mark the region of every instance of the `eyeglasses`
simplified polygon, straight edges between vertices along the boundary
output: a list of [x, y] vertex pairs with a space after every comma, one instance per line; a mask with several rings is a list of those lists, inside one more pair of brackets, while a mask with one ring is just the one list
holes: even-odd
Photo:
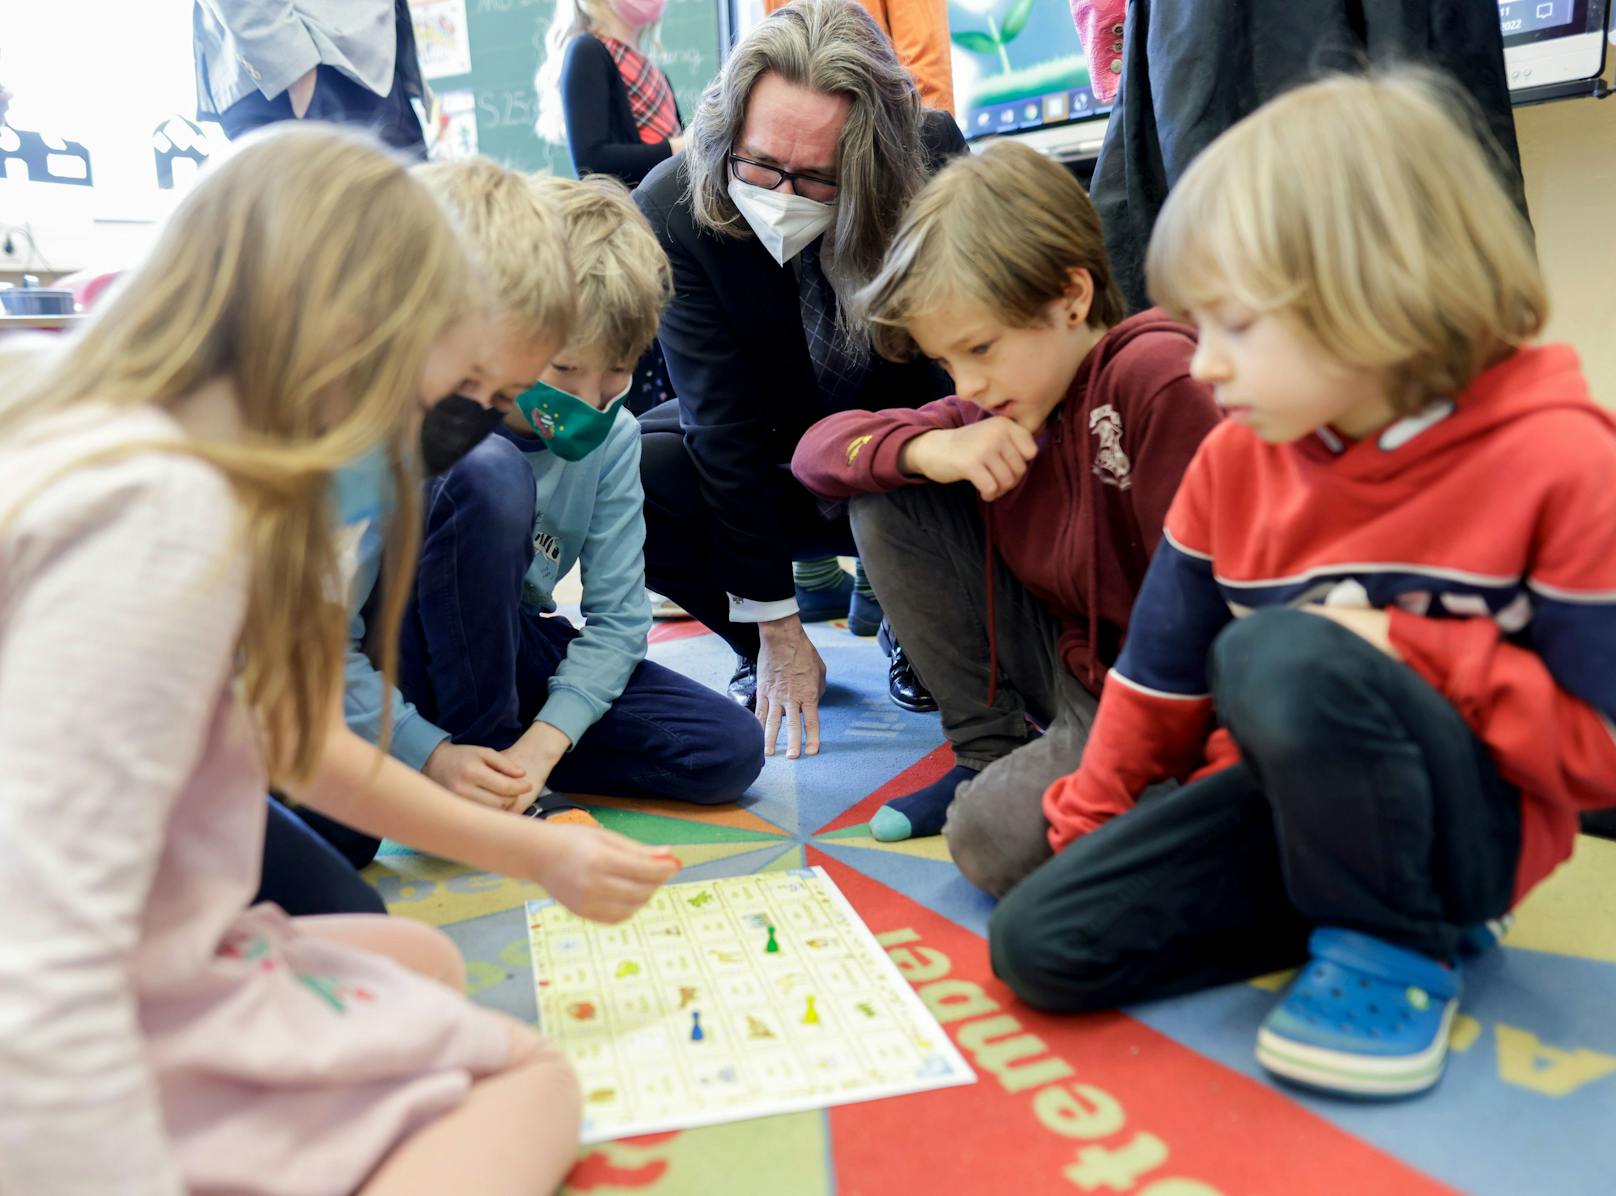
[[835, 199], [839, 188], [838, 182], [811, 175], [788, 171], [754, 161], [733, 153], [728, 157], [733, 176], [740, 181], [772, 191], [790, 180], [795, 194], [819, 202], [829, 202]]

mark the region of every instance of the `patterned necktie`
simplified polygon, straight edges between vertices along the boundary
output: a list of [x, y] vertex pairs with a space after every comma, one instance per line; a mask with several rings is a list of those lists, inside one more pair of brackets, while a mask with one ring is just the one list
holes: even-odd
[[870, 366], [869, 354], [851, 354], [837, 333], [837, 297], [820, 263], [820, 241], [816, 240], [804, 249], [798, 258], [799, 294], [804, 333], [817, 382], [826, 405], [833, 410], [844, 410], [851, 406], [863, 388]]

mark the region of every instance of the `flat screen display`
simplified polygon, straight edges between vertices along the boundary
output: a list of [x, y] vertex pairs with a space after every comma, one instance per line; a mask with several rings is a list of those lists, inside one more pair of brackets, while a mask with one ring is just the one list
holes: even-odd
[[1102, 118], [1110, 106], [1099, 103], [1090, 86], [1090, 66], [1076, 31], [1068, 0], [951, 0], [948, 5], [955, 90], [956, 117], [967, 139], [1044, 129]]
[[1592, 79], [1602, 72], [1604, 61], [1608, 0], [1498, 0], [1499, 17], [1504, 38], [1506, 67], [1511, 90], [1521, 91]]
[[1508, 44], [1523, 44], [1563, 34], [1573, 25], [1579, 0], [1498, 0], [1501, 26]]

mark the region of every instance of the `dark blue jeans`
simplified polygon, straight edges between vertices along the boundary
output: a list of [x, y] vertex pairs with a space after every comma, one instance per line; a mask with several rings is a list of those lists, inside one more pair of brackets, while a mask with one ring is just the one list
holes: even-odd
[[1454, 959], [1459, 930], [1502, 914], [1511, 904], [1520, 843], [1520, 794], [1500, 777], [1487, 750], [1445, 698], [1408, 668], [1341, 626], [1312, 614], [1280, 608], [1259, 612], [1228, 626], [1212, 647], [1211, 682], [1216, 709], [1241, 749], [1244, 763], [1140, 804], [1068, 846], [1009, 893], [991, 917], [989, 938], [994, 971], [1027, 1003], [1054, 1010], [1102, 1009], [1195, 990], [1300, 963], [1313, 925], [1352, 928], [1440, 960]]
[[[355, 837], [360, 835], [309, 812], [294, 811], [272, 796], [267, 799], [268, 814], [260, 889], [253, 902], [272, 901], [294, 916], [329, 914], [386, 914], [386, 907], [378, 893], [357, 873], [357, 865], [308, 820], [317, 818], [323, 827]], [[374, 854], [375, 840], [368, 839], [370, 855]]]
[[[542, 616], [521, 607], [522, 582], [533, 559], [535, 487], [532, 471], [520, 451], [506, 439], [492, 435], [443, 477], [426, 485], [424, 538], [413, 599], [405, 621], [400, 654], [400, 689], [422, 714], [450, 732], [455, 742], [506, 749], [531, 726], [548, 696], [548, 682], [579, 632], [564, 618]], [[762, 769], [762, 734], [754, 716], [726, 697], [651, 661], [639, 662], [620, 696], [559, 762], [548, 780], [559, 791], [636, 798], [663, 798], [708, 804], [735, 801]]]

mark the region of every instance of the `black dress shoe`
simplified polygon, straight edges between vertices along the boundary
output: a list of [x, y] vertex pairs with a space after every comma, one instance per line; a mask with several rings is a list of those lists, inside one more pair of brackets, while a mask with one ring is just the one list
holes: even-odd
[[901, 708], [914, 713], [924, 713], [937, 711], [939, 706], [915, 670], [901, 644], [894, 641], [889, 664], [889, 694], [893, 702]]
[[757, 697], [757, 662], [737, 655], [735, 670], [727, 686], [727, 693], [733, 700], [747, 709], [755, 712]]

